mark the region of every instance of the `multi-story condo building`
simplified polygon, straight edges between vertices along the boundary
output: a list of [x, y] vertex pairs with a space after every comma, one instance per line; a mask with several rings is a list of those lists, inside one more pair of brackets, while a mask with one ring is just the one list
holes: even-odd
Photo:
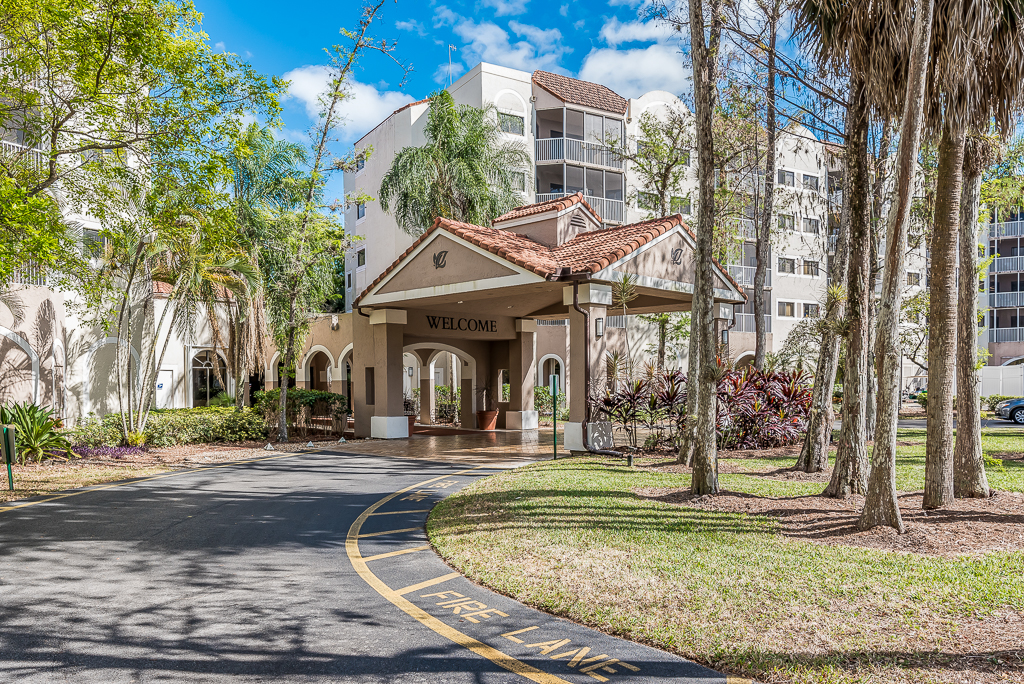
[[[607, 227], [652, 217], [646, 189], [615, 146], [636, 145], [640, 118], [647, 111], [660, 118], [673, 111], [689, 117], [689, 110], [679, 98], [666, 91], [654, 91], [628, 100], [604, 86], [542, 71], [530, 73], [481, 62], [448, 89], [457, 103], [475, 106], [494, 105], [504, 134], [523, 143], [530, 155], [532, 177], [524, 177], [522, 187], [524, 205], [582, 192]], [[840, 155], [798, 124], [783, 132], [779, 141], [776, 213], [765, 296], [769, 350], [778, 351], [793, 328], [803, 319], [817, 317], [823, 310], [829, 260], [835, 248], [835, 228], [842, 203]], [[413, 240], [378, 203], [350, 207], [345, 216], [349, 232], [362, 238], [346, 257], [346, 301], [350, 304]], [[357, 150], [369, 152], [365, 161], [345, 178], [345, 192], [363, 191], [375, 197], [396, 152], [406, 146], [421, 144], [429, 102], [422, 99], [398, 110], [355, 143]], [[748, 292], [748, 303], [736, 308], [729, 340], [730, 355], [739, 364], [753, 359], [755, 331], [752, 292], [756, 264], [753, 220], [740, 218], [732, 222], [738, 242], [729, 272]], [[685, 216], [694, 215], [698, 181], [694, 158], [672, 198], [672, 209]], [[627, 332], [632, 348], [649, 356], [656, 343], [655, 328], [631, 318]], [[537, 341], [552, 357], [564, 362], [564, 332], [551, 325], [542, 327]], [[911, 254], [912, 272], [925, 273], [925, 256]], [[609, 327], [626, 325], [621, 315], [609, 318]], [[685, 351], [669, 361], [682, 366]], [[907, 377], [916, 375], [908, 366]]]
[[980, 309], [988, 309], [985, 321], [987, 328], [985, 335], [990, 356], [989, 363], [993, 365], [1014, 365], [1024, 363], [1024, 213], [1020, 210], [1002, 213], [997, 210], [992, 212], [987, 239], [987, 253], [992, 259], [984, 285]]

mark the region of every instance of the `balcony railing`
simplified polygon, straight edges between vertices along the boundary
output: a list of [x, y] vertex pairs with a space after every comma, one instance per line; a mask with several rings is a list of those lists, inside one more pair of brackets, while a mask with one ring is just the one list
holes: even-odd
[[[732, 328], [733, 332], [741, 332], [752, 333], [756, 332], [756, 314], [748, 313], [735, 313], [736, 325]], [[771, 327], [772, 317], [766, 313], [764, 316], [766, 332], [772, 332], [772, 325]]]
[[535, 146], [535, 156], [537, 162], [555, 161], [569, 161], [618, 169], [622, 169], [624, 165], [622, 158], [614, 149], [602, 144], [567, 138], [536, 139]]
[[1013, 256], [1011, 257], [999, 257], [994, 260], [990, 267], [990, 272], [1017, 272], [1024, 271], [1024, 257], [1020, 256]]
[[1024, 307], [1024, 292], [1003, 292], [1001, 293], [990, 293], [990, 307], [994, 308], [1017, 307]]
[[1024, 341], [1024, 328], [1018, 327], [1011, 327], [1007, 328], [989, 328], [990, 337], [990, 341], [995, 343], [1008, 342], [1015, 342]]
[[[756, 267], [752, 266], [732, 265], [727, 265], [728, 272], [740, 285], [747, 286], [753, 286], [755, 277]], [[765, 278], [765, 287], [771, 286], [771, 270], [766, 267]]]
[[1024, 236], [1024, 221], [1014, 221], [1012, 222], [1003, 222], [990, 224], [990, 236], [995, 238], [1004, 237], [1015, 237]]
[[[607, 199], [593, 196], [585, 196], [584, 198], [591, 207], [596, 211], [603, 221], [611, 223], [622, 223], [624, 219], [624, 202], [620, 200]], [[569, 193], [561, 192], [553, 193], [538, 193], [536, 196], [536, 202], [542, 202], [566, 196]]]
[[24, 146], [10, 141], [0, 140], [0, 156], [10, 159], [24, 158], [38, 170], [42, 170], [47, 162], [46, 154], [41, 150]]
[[42, 266], [34, 262], [27, 262], [24, 266], [13, 273], [12, 279], [13, 283], [18, 284], [40, 286], [46, 286], [46, 271]]

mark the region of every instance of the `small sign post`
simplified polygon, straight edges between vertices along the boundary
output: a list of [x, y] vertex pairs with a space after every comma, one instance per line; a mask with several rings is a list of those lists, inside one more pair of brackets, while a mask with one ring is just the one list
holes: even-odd
[[12, 467], [12, 461], [14, 457], [16, 444], [15, 439], [16, 429], [14, 425], [4, 425], [0, 427], [0, 451], [2, 451], [4, 459], [6, 463], [9, 487], [12, 492], [14, 489]]
[[557, 459], [558, 440], [557, 439], [557, 411], [558, 407], [557, 403], [558, 391], [558, 375], [554, 374], [549, 376], [549, 384], [551, 393], [552, 401], [553, 433], [553, 460]]

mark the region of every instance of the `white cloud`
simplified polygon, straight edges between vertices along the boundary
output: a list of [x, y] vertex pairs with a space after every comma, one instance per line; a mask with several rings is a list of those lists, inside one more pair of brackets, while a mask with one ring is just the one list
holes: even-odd
[[415, 19], [411, 19], [407, 21], [398, 21], [395, 23], [395, 27], [400, 30], [411, 31], [416, 33], [423, 38], [427, 35], [423, 25]]
[[552, 69], [558, 67], [561, 57], [572, 50], [561, 44], [561, 33], [556, 29], [543, 29], [513, 21], [509, 25], [518, 37], [525, 40], [513, 40], [507, 31], [492, 22], [475, 23], [470, 20], [464, 20], [455, 25], [454, 32], [467, 43], [461, 50], [465, 62], [471, 64], [483, 61], [503, 66], [529, 71], [536, 69]]
[[[412, 97], [407, 94], [395, 91], [381, 91], [371, 85], [352, 80], [349, 87], [350, 96], [343, 101], [340, 111], [347, 122], [341, 133], [341, 138], [350, 140], [360, 137], [386, 118], [395, 110], [412, 101]], [[327, 91], [329, 70], [324, 65], [307, 65], [288, 72], [283, 77], [291, 82], [287, 96], [296, 98], [304, 104], [307, 115], [314, 120], [318, 120], [320, 109], [320, 96]]]
[[436, 83], [446, 85], [450, 77], [453, 82], [459, 78], [466, 69], [461, 63], [454, 62], [450, 65], [445, 63], [439, 65], [433, 75], [433, 79]]
[[223, 53], [226, 49], [225, 42], [221, 41], [214, 44], [214, 48], [218, 51]]
[[569, 8], [569, 4], [564, 4], [560, 6], [559, 10], [559, 14], [563, 17], [567, 17]]
[[526, 6], [529, 0], [483, 0], [482, 4], [487, 7], [491, 7], [495, 9], [495, 16], [518, 15], [526, 12]]
[[609, 45], [614, 47], [623, 43], [636, 42], [664, 42], [680, 36], [670, 25], [663, 22], [653, 21], [642, 22], [638, 21], [622, 22], [614, 17], [603, 26], [600, 32], [600, 37]]
[[682, 56], [677, 46], [668, 44], [655, 44], [644, 48], [621, 50], [606, 48], [592, 50], [584, 59], [579, 74], [580, 79], [605, 85], [624, 97], [637, 97], [652, 90], [664, 90], [677, 95], [691, 91], [690, 70], [684, 67]]

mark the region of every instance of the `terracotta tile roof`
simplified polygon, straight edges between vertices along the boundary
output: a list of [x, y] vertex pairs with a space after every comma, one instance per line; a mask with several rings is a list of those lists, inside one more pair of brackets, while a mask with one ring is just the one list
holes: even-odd
[[582, 191], [575, 194], [515, 208], [493, 220], [492, 224], [551, 211], [559, 212], [577, 204], [581, 204], [586, 208], [601, 222], [601, 218], [583, 197]]
[[624, 115], [627, 110], [627, 100], [605, 86], [544, 71], [535, 71], [532, 76], [533, 82], [565, 102]]
[[[551, 248], [511, 231], [484, 227], [440, 218], [366, 288], [355, 301], [356, 305], [371, 290], [384, 280], [400, 263], [437, 230], [444, 230], [527, 270], [546, 278], [555, 274], [559, 269], [568, 267], [572, 273], [595, 273], [664, 234], [676, 226], [681, 226], [693, 238], [693, 233], [683, 222], [681, 214], [612, 228], [581, 233], [564, 244]], [[744, 297], [743, 289], [716, 260], [715, 265]]]

